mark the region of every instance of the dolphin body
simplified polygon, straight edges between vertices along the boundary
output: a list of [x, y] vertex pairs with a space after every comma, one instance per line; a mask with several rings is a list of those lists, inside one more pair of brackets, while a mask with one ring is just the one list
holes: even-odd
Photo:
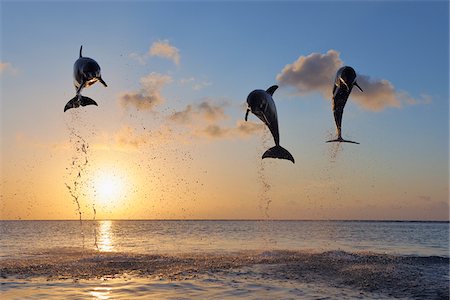
[[343, 139], [341, 133], [341, 127], [343, 111], [346, 104], [348, 98], [352, 90], [353, 86], [355, 86], [359, 88], [362, 93], [363, 91], [356, 81], [356, 73], [353, 67], [345, 66], [340, 68], [337, 72], [335, 82], [333, 87], [333, 91], [332, 106], [336, 127], [338, 138], [333, 140], [329, 140], [325, 142], [345, 142], [359, 144], [358, 142], [351, 141]]
[[81, 90], [90, 86], [99, 80], [106, 88], [107, 85], [101, 77], [100, 68], [99, 64], [91, 58], [82, 56], [82, 45], [80, 48], [79, 57], [74, 64], [74, 84], [76, 91], [76, 96], [69, 101], [64, 108], [64, 112], [71, 108], [76, 108], [80, 106], [93, 105], [98, 105], [93, 99], [81, 95]]
[[295, 163], [293, 156], [285, 149], [279, 145], [279, 134], [277, 114], [275, 103], [272, 97], [273, 94], [278, 87], [277, 85], [273, 85], [265, 91], [263, 90], [255, 90], [250, 93], [247, 98], [247, 102], [248, 106], [245, 117], [246, 122], [250, 111], [255, 115], [263, 122], [267, 125], [274, 139], [276, 145], [265, 152], [262, 156], [263, 159], [268, 157], [272, 158], [276, 158], [289, 160]]

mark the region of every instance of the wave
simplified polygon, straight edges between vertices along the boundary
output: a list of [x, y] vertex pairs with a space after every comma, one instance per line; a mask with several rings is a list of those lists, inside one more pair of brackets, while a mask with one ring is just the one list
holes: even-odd
[[43, 277], [49, 280], [111, 278], [130, 276], [141, 278], [159, 278], [171, 280], [186, 280], [209, 274], [232, 274], [236, 276], [258, 277], [268, 280], [285, 280], [301, 283], [325, 284], [338, 288], [348, 288], [395, 297], [445, 299], [449, 299], [449, 258], [437, 256], [400, 256], [361, 252], [329, 251], [318, 253], [307, 251], [243, 251], [228, 253], [147, 254], [137, 254], [110, 252], [102, 252], [73, 248], [55, 248], [24, 259], [10, 259], [0, 261], [0, 275], [4, 278], [26, 278]]

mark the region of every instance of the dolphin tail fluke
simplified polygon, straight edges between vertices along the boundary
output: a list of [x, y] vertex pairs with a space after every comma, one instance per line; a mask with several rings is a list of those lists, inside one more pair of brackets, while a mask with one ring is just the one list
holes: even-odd
[[67, 110], [72, 108], [76, 108], [80, 106], [80, 101], [78, 100], [78, 96], [76, 96], [70, 100], [65, 106], [64, 108], [64, 112], [67, 111]]
[[326, 143], [335, 142], [340, 142], [338, 143], [343, 142], [357, 144], [361, 144], [358, 142], [353, 141], [349, 140], [346, 140], [341, 137], [339, 137], [339, 138], [331, 140], [326, 141]]
[[262, 158], [273, 158], [284, 159], [292, 161], [294, 164], [295, 162], [293, 156], [289, 153], [290, 152], [279, 145], [277, 145], [269, 149], [263, 154]]
[[92, 99], [88, 97], [82, 96], [81, 96], [79, 100], [78, 96], [76, 96], [70, 100], [66, 105], [64, 108], [64, 112], [68, 110], [68, 109], [75, 108], [82, 106], [93, 105], [98, 106], [98, 104]]
[[82, 96], [81, 97], [81, 106], [93, 105], [98, 106], [98, 104], [92, 99], [88, 97]]

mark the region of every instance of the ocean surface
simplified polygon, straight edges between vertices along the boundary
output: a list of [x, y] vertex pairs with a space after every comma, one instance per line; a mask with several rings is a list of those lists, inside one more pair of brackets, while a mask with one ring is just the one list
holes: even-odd
[[0, 221], [0, 299], [7, 299], [387, 299], [449, 299], [449, 222], [291, 221], [186, 221], [105, 221]]

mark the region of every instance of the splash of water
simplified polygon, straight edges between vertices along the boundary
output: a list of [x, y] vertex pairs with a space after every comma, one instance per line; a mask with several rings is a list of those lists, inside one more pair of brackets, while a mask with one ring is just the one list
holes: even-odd
[[399, 256], [370, 253], [361, 253], [338, 251], [317, 252], [280, 250], [276, 251], [243, 251], [235, 253], [189, 253], [176, 255], [158, 254], [139, 254], [68, 250], [55, 252], [43, 253], [38, 261], [34, 259], [25, 259], [21, 261], [3, 261], [0, 267], [0, 273], [4, 279], [36, 279], [44, 277], [48, 280], [71, 280], [105, 278], [144, 278], [165, 279], [180, 282], [192, 279], [197, 279], [201, 276], [207, 276], [208, 281], [226, 276], [223, 281], [257, 280], [257, 285], [261, 285], [261, 279], [280, 280], [287, 281], [296, 286], [303, 283], [321, 284], [321, 288], [331, 286], [341, 289], [341, 295], [336, 299], [347, 299], [356, 297], [342, 297], [342, 289], [350, 288], [358, 298], [375, 298], [363, 296], [368, 292], [380, 293], [387, 296], [386, 299], [395, 298], [422, 299], [448, 299], [449, 294], [448, 281], [448, 257], [428, 256]]
[[94, 202], [92, 206], [93, 210], [93, 219], [94, 227], [93, 225], [94, 235], [94, 245], [97, 250], [99, 250], [97, 238], [97, 232], [96, 227], [97, 229], [96, 222], [96, 213], [95, 204]]
[[86, 178], [84, 178], [87, 172], [89, 161], [89, 144], [83, 136], [79, 129], [81, 122], [79, 112], [80, 111], [76, 110], [72, 112], [70, 122], [66, 123], [66, 126], [69, 132], [69, 138], [73, 153], [70, 166], [65, 169], [69, 171], [68, 178], [69, 176], [69, 183], [65, 182], [65, 185], [76, 207], [76, 211], [78, 215], [81, 229], [81, 235], [83, 238], [83, 247], [84, 245], [83, 214], [80, 199], [86, 194], [81, 190], [87, 186]]
[[[266, 219], [270, 219], [269, 208], [272, 201], [269, 195], [271, 189], [271, 185], [270, 185], [268, 176], [265, 171], [265, 165], [266, 163], [270, 164], [270, 162], [263, 162], [265, 161], [258, 156], [258, 169], [257, 171], [260, 188], [259, 192], [258, 197], [260, 201], [259, 206], [260, 211], [262, 211]], [[268, 130], [265, 130], [261, 138], [261, 148], [264, 150], [257, 152], [263, 152], [269, 148], [269, 144], [271, 139], [271, 136]]]
[[[342, 143], [338, 142], [337, 143], [333, 142], [332, 143], [328, 143], [328, 157], [330, 162], [333, 163], [337, 162], [339, 156], [343, 151]], [[330, 132], [328, 132], [326, 140], [330, 140], [334, 138], [334, 134], [333, 134]]]
[[[156, 214], [161, 210], [153, 209], [159, 203], [168, 213], [170, 210], [175, 218], [180, 217], [174, 213], [177, 210], [182, 213], [183, 218], [188, 218], [190, 213], [185, 203], [196, 200], [202, 185], [200, 178], [196, 177], [192, 173], [192, 166], [193, 156], [191, 148], [195, 145], [192, 140], [192, 135], [188, 134], [180, 128], [176, 128], [169, 121], [168, 115], [175, 113], [168, 108], [160, 112], [152, 112], [152, 118], [150, 119], [139, 113], [139, 110], [130, 112], [126, 117], [128, 118], [127, 123], [130, 128], [130, 141], [136, 140], [137, 142], [133, 144], [134, 150], [140, 152], [138, 163], [133, 168], [132, 172], [145, 172], [149, 174], [148, 179], [148, 183], [145, 188], [139, 187], [134, 188], [134, 192], [142, 194], [141, 199], [148, 200], [153, 206], [147, 206], [151, 209], [150, 214]], [[180, 147], [180, 142], [188, 146], [189, 147]], [[170, 209], [169, 205], [174, 205], [173, 209]]]

